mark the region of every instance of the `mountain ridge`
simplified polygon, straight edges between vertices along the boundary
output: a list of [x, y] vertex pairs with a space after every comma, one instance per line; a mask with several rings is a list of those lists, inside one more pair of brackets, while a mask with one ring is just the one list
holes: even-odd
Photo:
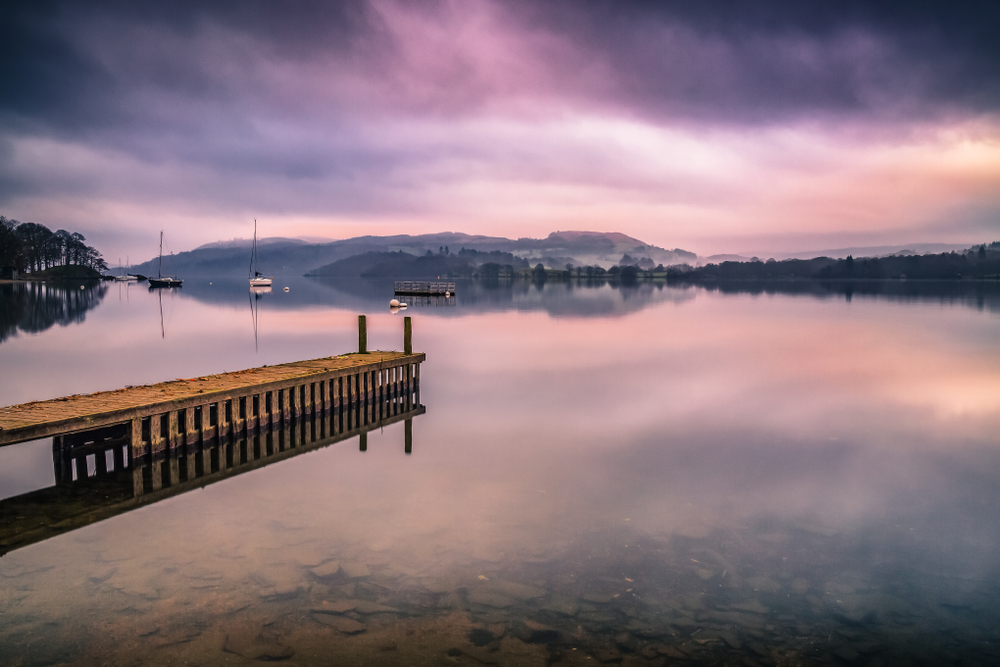
[[[549, 263], [552, 268], [563, 268], [554, 261], [579, 265], [597, 264], [608, 267], [617, 265], [624, 255], [650, 259], [653, 263], [666, 265], [697, 261], [697, 254], [678, 248], [671, 250], [653, 245], [619, 232], [603, 232], [567, 230], [554, 232], [541, 239], [526, 237], [515, 239], [450, 231], [416, 235], [405, 234], [385, 236], [368, 235], [322, 243], [310, 243], [301, 239], [274, 237], [258, 242], [258, 247], [263, 246], [262, 260], [263, 272], [268, 275], [279, 273], [300, 275], [349, 257], [374, 252], [403, 252], [418, 256], [443, 252], [457, 253], [462, 249], [509, 252], [532, 263]], [[163, 257], [163, 273], [182, 275], [214, 275], [249, 270], [249, 246], [240, 239], [205, 244], [192, 250]], [[157, 269], [157, 257], [131, 267], [134, 272], [155, 276]]]

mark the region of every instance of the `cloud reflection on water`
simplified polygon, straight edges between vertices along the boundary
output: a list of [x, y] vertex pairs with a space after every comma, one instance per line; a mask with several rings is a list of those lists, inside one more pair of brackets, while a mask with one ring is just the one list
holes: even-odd
[[[366, 453], [346, 443], [196, 491], [19, 551], [2, 568], [30, 562], [57, 564], [60, 603], [37, 595], [28, 602], [42, 619], [55, 617], [82, 629], [88, 622], [68, 619], [68, 609], [102, 611], [119, 593], [94, 595], [71, 581], [104, 574], [105, 563], [121, 563], [107, 584], [142, 600], [155, 584], [168, 593], [143, 603], [146, 613], [188, 618], [192, 604], [233, 604], [267, 616], [277, 609], [261, 601], [286, 590], [289, 608], [346, 593], [308, 572], [327, 559], [364, 566], [403, 590], [443, 589], [457, 596], [476, 619], [483, 609], [463, 597], [482, 577], [520, 577], [560, 591], [598, 589], [633, 566], [661, 610], [709, 624], [726, 605], [757, 603], [794, 615], [816, 632], [833, 618], [878, 618], [877, 628], [896, 628], [895, 608], [933, 625], [943, 623], [944, 604], [979, 610], [997, 575], [1000, 452], [995, 437], [1000, 421], [1000, 367], [996, 313], [937, 301], [842, 300], [773, 294], [749, 295], [690, 290], [613, 318], [570, 314], [572, 293], [567, 298], [558, 317], [550, 309], [467, 310], [464, 317], [440, 317], [437, 309], [413, 310], [415, 349], [427, 353], [420, 394], [429, 411], [414, 424], [413, 455], [402, 453], [400, 425], [370, 436]], [[239, 303], [225, 308], [185, 296], [176, 301], [173, 324], [153, 355], [147, 340], [115, 345], [114, 356], [143, 360], [145, 373], [191, 375], [295, 355], [301, 359], [351, 348], [356, 312], [318, 307], [263, 311], [262, 352], [255, 356]], [[372, 348], [399, 346], [402, 322], [388, 313], [369, 316]], [[216, 602], [209, 603], [178, 574], [190, 570], [218, 571]], [[87, 318], [89, 354], [107, 360], [100, 333], [115, 319]], [[94, 367], [91, 382], [124, 384], [121, 369]], [[681, 610], [677, 590], [702, 596], [704, 612]], [[136, 311], [113, 311], [142, 323], [151, 311], [142, 304]], [[55, 391], [63, 385], [43, 376], [34, 390]], [[41, 365], [46, 346], [40, 338], [33, 362]], [[647, 548], [652, 555], [633, 557], [629, 552]]]

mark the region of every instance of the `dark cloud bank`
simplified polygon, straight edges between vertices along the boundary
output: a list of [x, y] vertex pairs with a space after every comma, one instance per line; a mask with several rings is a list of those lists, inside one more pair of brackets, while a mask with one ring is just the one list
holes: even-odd
[[[713, 119], [718, 122], [767, 123], [812, 115], [884, 113], [915, 117], [944, 113], [993, 113], [1000, 102], [1000, 5], [994, 2], [839, 1], [766, 0], [758, 2], [506, 2], [486, 5], [500, 27], [515, 34], [546, 34], [562, 46], [541, 63], [550, 94], [574, 106], [615, 108], [651, 119]], [[440, 113], [459, 112], [511, 91], [490, 90], [488, 83], [468, 95], [455, 96], [447, 86], [476, 87], [476, 73], [442, 79], [437, 93], [454, 104], [450, 110], [391, 88], [397, 71], [408, 71], [400, 43], [408, 37], [393, 31], [384, 19], [383, 6], [357, 2], [185, 2], [163, 3], [99, 2], [8, 3], [0, 16], [0, 110], [6, 128], [74, 136], [105, 128], [155, 129], [159, 125], [181, 122], [161, 108], [162, 118], [132, 97], [139, 86], [156, 99], [203, 100], [236, 111], [242, 101], [252, 106], [277, 93], [253, 89], [260, 62], [306, 63], [320, 57], [386, 83], [382, 104]], [[209, 28], [221, 35], [246, 37], [242, 43], [220, 42], [216, 52], [187, 49]], [[427, 20], [462, 26], [456, 4], [426, 3]], [[580, 72], [597, 69], [601, 76], [582, 76]]]

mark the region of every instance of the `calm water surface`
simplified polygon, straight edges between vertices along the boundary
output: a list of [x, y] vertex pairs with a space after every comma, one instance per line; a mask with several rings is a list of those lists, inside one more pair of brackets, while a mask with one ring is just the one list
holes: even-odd
[[[413, 453], [404, 453], [402, 423], [371, 433], [363, 452], [356, 437], [9, 551], [0, 558], [0, 665], [258, 664], [265, 659], [291, 664], [592, 665], [996, 664], [1000, 655], [1000, 290], [989, 285], [714, 290], [645, 285], [628, 288], [550, 282], [543, 287], [460, 284], [457, 298], [413, 303], [414, 349], [428, 353], [420, 375], [424, 414], [413, 419]], [[401, 349], [403, 320], [385, 307], [392, 293], [385, 283], [277, 279], [291, 289], [251, 298], [243, 281], [189, 278], [182, 290], [151, 292], [143, 286], [106, 284], [96, 289], [7, 288], [0, 290], [0, 405], [318, 357], [355, 350], [357, 313], [368, 314], [369, 349]], [[11, 497], [53, 484], [51, 442], [0, 449], [0, 496]], [[3, 522], [27, 520], [7, 510]]]

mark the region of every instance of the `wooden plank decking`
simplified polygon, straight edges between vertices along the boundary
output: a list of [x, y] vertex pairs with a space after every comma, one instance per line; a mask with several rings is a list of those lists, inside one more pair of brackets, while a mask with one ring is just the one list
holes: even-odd
[[202, 406], [243, 396], [286, 392], [290, 402], [296, 400], [293, 390], [315, 382], [347, 378], [347, 387], [342, 398], [335, 394], [306, 397], [306, 404], [319, 399], [327, 405], [338, 400], [351, 401], [374, 396], [388, 379], [393, 385], [406, 384], [419, 378], [419, 365], [425, 358], [424, 354], [373, 351], [365, 354], [349, 354], [153, 384], [83, 395], [76, 395], [0, 408], [0, 446], [39, 438], [108, 426], [167, 412]]

